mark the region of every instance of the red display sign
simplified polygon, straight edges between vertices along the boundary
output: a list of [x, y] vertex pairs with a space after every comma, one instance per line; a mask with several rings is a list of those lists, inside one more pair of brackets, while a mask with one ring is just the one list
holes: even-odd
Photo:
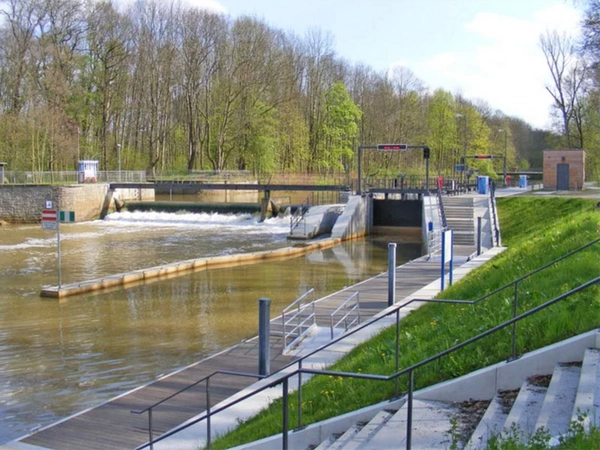
[[378, 144], [377, 147], [378, 150], [389, 151], [399, 151], [408, 150], [409, 145], [405, 144]]

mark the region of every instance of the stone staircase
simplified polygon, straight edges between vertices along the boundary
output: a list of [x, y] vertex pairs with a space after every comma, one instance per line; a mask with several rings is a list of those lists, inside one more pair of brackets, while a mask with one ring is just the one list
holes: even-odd
[[[504, 362], [414, 393], [413, 404], [411, 449], [446, 449], [453, 448], [471, 450], [485, 449], [493, 436], [513, 438], [525, 443], [537, 433], [542, 433], [551, 445], [557, 445], [561, 437], [567, 434], [573, 422], [588, 428], [590, 424], [600, 424], [600, 335], [596, 330], [533, 352], [513, 361]], [[386, 402], [307, 427], [290, 434], [290, 449], [315, 450], [332, 450], [403, 449], [406, 445], [407, 409], [406, 398]], [[248, 450], [281, 448], [281, 435], [251, 444], [242, 447]]]
[[[551, 437], [550, 444], [558, 443], [561, 436], [567, 435], [571, 422], [587, 424], [592, 420], [597, 424], [596, 410], [600, 400], [598, 391], [599, 385], [598, 363], [600, 351], [596, 349], [587, 349], [582, 361], [558, 363], [552, 374], [529, 376], [518, 390], [501, 390], [489, 401], [467, 401], [463, 403], [415, 399], [413, 403], [413, 420], [412, 449], [442, 449], [455, 448], [473, 450], [485, 449], [491, 436], [512, 436], [524, 442], [541, 429]], [[385, 410], [378, 412], [371, 421], [354, 425], [338, 437], [330, 436], [318, 446], [309, 446], [304, 448], [323, 450], [343, 450], [404, 448], [406, 444], [406, 404], [396, 412]], [[472, 407], [475, 402], [477, 406], [475, 412]]]
[[471, 246], [475, 245], [475, 230], [473, 198], [465, 196], [457, 196], [455, 197], [444, 197], [443, 202], [444, 210], [446, 217], [448, 228], [454, 230], [454, 244], [461, 245]]

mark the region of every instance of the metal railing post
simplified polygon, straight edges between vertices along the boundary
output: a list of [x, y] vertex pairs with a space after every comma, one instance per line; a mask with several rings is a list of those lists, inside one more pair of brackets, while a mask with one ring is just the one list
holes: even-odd
[[149, 429], [149, 435], [150, 449], [153, 450], [153, 432], [152, 413], [152, 409], [151, 407], [148, 411]]
[[283, 392], [282, 401], [283, 413], [282, 442], [282, 446], [283, 450], [288, 450], [288, 427], [289, 429], [288, 420], [288, 405], [289, 401], [288, 394], [288, 379], [287, 377], [283, 379], [283, 387], [282, 385]]
[[210, 450], [211, 448], [211, 423], [210, 400], [210, 376], [206, 381], [206, 387], [207, 417], [207, 449]]
[[[512, 354], [511, 358], [512, 360], [516, 359], [516, 339], [517, 329], [516, 331], [517, 323], [513, 322], [512, 333]], [[513, 320], [517, 316], [518, 304], [518, 282], [515, 282], [514, 292], [513, 313]]]
[[[398, 372], [399, 370], [399, 349], [400, 327], [400, 307], [396, 311], [396, 337], [395, 360], [395, 371]], [[398, 397], [399, 391], [399, 377], [395, 377], [395, 396]]]
[[[302, 373], [301, 371], [298, 374], [298, 407], [297, 405], [298, 413], [298, 421], [297, 428], [300, 429], [302, 428]], [[300, 370], [302, 369], [302, 359], [300, 359], [298, 363], [298, 369]]]
[[482, 243], [482, 219], [481, 217], [477, 217], [477, 256], [481, 255]]
[[408, 374], [409, 378], [408, 389], [407, 412], [407, 424], [406, 445], [406, 449], [410, 450], [412, 445], [412, 426], [413, 404], [413, 400], [414, 378], [414, 371], [410, 370]]

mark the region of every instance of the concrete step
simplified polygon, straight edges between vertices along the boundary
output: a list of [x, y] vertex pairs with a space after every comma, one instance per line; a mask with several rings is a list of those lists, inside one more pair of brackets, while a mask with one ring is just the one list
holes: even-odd
[[462, 206], [466, 207], [469, 206], [473, 207], [473, 198], [463, 197], [444, 197], [442, 201], [444, 206]]
[[550, 384], [546, 393], [538, 419], [536, 423], [535, 430], [543, 428], [549, 432], [551, 437], [558, 437], [564, 434], [568, 431], [580, 377], [581, 370], [580, 363], [558, 363], [555, 368]]
[[514, 403], [503, 427], [504, 433], [509, 434], [514, 431], [520, 434], [523, 438], [528, 439], [535, 433], [535, 426], [541, 410], [545, 395], [548, 389], [545, 385], [544, 378], [537, 376], [534, 381], [530, 379], [524, 382]]
[[508, 416], [508, 415], [518, 391], [499, 391], [492, 400], [482, 418], [473, 432], [469, 440], [465, 446], [465, 450], [480, 450], [486, 448], [491, 437], [500, 434]]
[[342, 448], [347, 443], [351, 441], [354, 437], [361, 429], [363, 425], [361, 424], [356, 424], [352, 426], [341, 435], [339, 436], [331, 436], [326, 439], [323, 443], [318, 446], [315, 450], [338, 450]]
[[596, 349], [586, 349], [582, 364], [579, 382], [571, 419], [572, 422], [579, 422], [579, 417], [583, 417], [583, 424], [588, 430], [591, 423], [598, 424], [598, 412], [600, 404], [600, 399], [597, 392], [600, 388], [600, 374], [598, 368], [600, 360], [600, 350]]
[[[412, 434], [412, 449], [449, 449], [452, 443], [448, 432], [452, 429], [451, 419], [458, 413], [459, 409], [450, 403], [425, 400], [413, 400]], [[362, 448], [367, 449], [387, 449], [404, 448], [406, 444], [407, 405], [405, 405], [377, 432], [373, 436]]]
[[392, 418], [396, 411], [390, 411], [382, 410], [374, 418], [365, 425], [347, 441], [338, 447], [332, 445], [331, 449], [348, 450], [357, 450], [367, 444], [370, 446], [370, 442], [371, 438], [385, 426], [388, 421]]

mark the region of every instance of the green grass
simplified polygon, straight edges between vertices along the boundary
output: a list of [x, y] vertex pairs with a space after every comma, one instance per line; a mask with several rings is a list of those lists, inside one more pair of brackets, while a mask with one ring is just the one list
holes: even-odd
[[[503, 243], [509, 249], [472, 273], [441, 294], [437, 298], [473, 300], [599, 237], [600, 214], [592, 200], [554, 198], [541, 199], [524, 197], [499, 199], [498, 204]], [[427, 304], [403, 319], [400, 326], [400, 368], [407, 367], [478, 334], [512, 317], [513, 288], [501, 292], [476, 305]], [[595, 286], [521, 322], [518, 326], [517, 345], [520, 354], [595, 328], [600, 324], [600, 289]], [[349, 378], [316, 376], [304, 386], [302, 399], [303, 426], [390, 398], [394, 393], [393, 382], [363, 381]], [[522, 312], [553, 298], [597, 276], [600, 271], [600, 243], [520, 283], [518, 288], [519, 304], [518, 311]], [[510, 329], [506, 329], [420, 369], [415, 375], [416, 389], [468, 373], [474, 370], [506, 359], [511, 353]], [[368, 342], [357, 347], [329, 369], [336, 371], [388, 375], [394, 373], [395, 327], [391, 327]], [[215, 449], [227, 448], [281, 432], [282, 414], [281, 400], [275, 400], [271, 406], [230, 433], [212, 443]], [[290, 397], [290, 427], [296, 427], [296, 395]], [[400, 390], [406, 390], [408, 380], [400, 378]]]

